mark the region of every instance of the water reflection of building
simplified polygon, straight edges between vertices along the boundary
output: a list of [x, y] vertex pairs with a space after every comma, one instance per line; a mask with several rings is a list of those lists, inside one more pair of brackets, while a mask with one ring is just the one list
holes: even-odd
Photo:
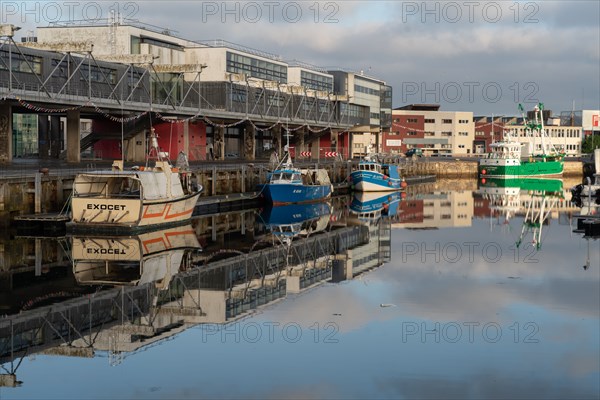
[[443, 191], [437, 190], [432, 192], [413, 195], [409, 195], [406, 200], [401, 202], [398, 218], [393, 221], [393, 228], [433, 228], [466, 227], [471, 226], [474, 206], [472, 192], [467, 190], [455, 191]]
[[[143, 278], [145, 269], [153, 263], [153, 257], [163, 253], [167, 235], [163, 233], [154, 238], [147, 237], [133, 241], [103, 243], [96, 238], [89, 238], [74, 245], [75, 273], [86, 286], [79, 286], [71, 273], [71, 289], [83, 288], [87, 296], [80, 297], [70, 296], [68, 302], [40, 303], [17, 314], [13, 313], [0, 320], [0, 363], [10, 362], [23, 356], [38, 353], [84, 357], [93, 357], [96, 351], [107, 352], [111, 362], [119, 363], [124, 357], [150, 345], [156, 344], [193, 325], [205, 323], [227, 324], [249, 315], [262, 307], [330, 280], [335, 268], [350, 266], [352, 273], [345, 275], [348, 279], [389, 259], [390, 249], [390, 225], [382, 222], [372, 226], [359, 225], [338, 220], [335, 228], [295, 240], [289, 245], [273, 245], [248, 249], [238, 243], [230, 243], [226, 235], [240, 234], [239, 221], [248, 221], [245, 210], [239, 218], [231, 214], [229, 219], [237, 222], [237, 230], [213, 235], [220, 241], [231, 246], [230, 253], [219, 252], [213, 245], [205, 246], [202, 253], [192, 253], [190, 258], [182, 257], [178, 273], [167, 280], [156, 269], [155, 280]], [[203, 226], [200, 238], [228, 224], [217, 223], [224, 216], [206, 216], [204, 221], [194, 221], [194, 229]], [[0, 385], [17, 384], [15, 368], [7, 368], [8, 373], [0, 378]], [[120, 262], [134, 266], [127, 274], [117, 273]], [[254, 227], [245, 226], [246, 236], [255, 237]], [[121, 254], [126, 245], [133, 249], [131, 253]], [[89, 253], [95, 256], [83, 262], [84, 268], [78, 268]], [[189, 260], [191, 268], [182, 267], [184, 260]], [[170, 251], [184, 247], [172, 243]], [[92, 264], [97, 262], [104, 265], [104, 269]], [[112, 249], [101, 254], [104, 247]]]
[[351, 204], [348, 222], [368, 228], [367, 233], [368, 237], [364, 244], [348, 250], [342, 255], [338, 255], [334, 265], [332, 279], [333, 283], [351, 279], [365, 272], [376, 268], [389, 261], [391, 256], [391, 221], [396, 217], [398, 207], [400, 203], [400, 192], [395, 193], [375, 194], [368, 195], [362, 194], [355, 195]]

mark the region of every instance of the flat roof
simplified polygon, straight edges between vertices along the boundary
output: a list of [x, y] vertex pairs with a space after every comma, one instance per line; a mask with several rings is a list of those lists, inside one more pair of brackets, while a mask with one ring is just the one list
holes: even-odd
[[437, 104], [410, 104], [405, 106], [394, 108], [394, 110], [409, 110], [428, 111], [438, 111], [441, 105]]

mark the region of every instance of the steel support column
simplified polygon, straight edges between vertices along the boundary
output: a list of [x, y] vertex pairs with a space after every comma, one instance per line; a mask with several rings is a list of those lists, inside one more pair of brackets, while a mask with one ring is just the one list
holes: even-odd
[[11, 105], [6, 103], [2, 104], [0, 102], [0, 163], [12, 163], [12, 151], [13, 153], [12, 144], [12, 109]]
[[67, 112], [67, 137], [66, 141], [67, 155], [67, 162], [73, 163], [77, 163], [81, 161], [80, 142], [81, 144], [80, 123], [80, 110], [71, 110]]
[[247, 123], [244, 128], [243, 141], [243, 159], [252, 161], [255, 160], [255, 135], [256, 131], [254, 125], [251, 123]]

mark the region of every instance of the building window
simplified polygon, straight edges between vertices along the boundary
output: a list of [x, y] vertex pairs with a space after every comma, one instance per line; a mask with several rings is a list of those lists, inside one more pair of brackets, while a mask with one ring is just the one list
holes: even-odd
[[380, 90], [378, 90], [366, 87], [356, 84], [355, 83], [354, 88], [355, 92], [362, 93], [375, 96], [380, 96]]
[[469, 122], [469, 120], [459, 120], [459, 123], [464, 124], [470, 123]]
[[306, 71], [301, 71], [301, 80], [300, 84], [305, 87], [316, 90], [331, 92], [333, 89], [333, 78], [329, 76], [325, 76], [313, 73]]
[[141, 54], [140, 46], [141, 42], [141, 41], [140, 37], [132, 36], [131, 35], [130, 40], [131, 54]]
[[271, 62], [227, 51], [226, 56], [227, 64], [226, 68], [227, 72], [239, 74], [242, 73], [255, 78], [269, 80], [287, 84], [287, 66], [276, 64]]
[[409, 118], [405, 121], [408, 123], [416, 123], [419, 121], [415, 118]]
[[[11, 67], [13, 72], [33, 73], [37, 75], [41, 75], [42, 67], [42, 58], [40, 57], [29, 55], [21, 55], [20, 53], [16, 53], [12, 52], [12, 63]], [[9, 57], [8, 51], [0, 51], [0, 57], [5, 61], [0, 64], [0, 70], [7, 70], [9, 64], [8, 55]]]
[[92, 82], [107, 83], [112, 84], [116, 83], [116, 70], [103, 67], [94, 66], [84, 67], [80, 68], [81, 73], [82, 77], [81, 80], [91, 80]]
[[425, 118], [424, 123], [435, 123], [435, 119], [426, 119]]
[[440, 135], [445, 136], [451, 136], [452, 134], [452, 132], [446, 131], [440, 133], [442, 134]]
[[446, 124], [450, 124], [452, 123], [452, 119], [442, 119], [442, 123]]

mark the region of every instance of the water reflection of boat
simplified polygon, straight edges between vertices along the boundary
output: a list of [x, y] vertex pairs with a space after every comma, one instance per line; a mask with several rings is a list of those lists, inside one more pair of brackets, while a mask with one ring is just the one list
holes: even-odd
[[399, 205], [401, 198], [401, 192], [396, 191], [384, 194], [370, 192], [372, 193], [355, 193], [350, 206], [350, 211], [361, 219], [367, 219], [372, 220], [387, 216], [393, 216], [397, 214]]
[[549, 216], [556, 207], [557, 203], [564, 198], [563, 181], [555, 179], [529, 179], [525, 178], [495, 179], [485, 178], [481, 180], [479, 192], [490, 201], [490, 209], [504, 215], [506, 222], [514, 215], [518, 213], [524, 213], [524, 218], [519, 237], [516, 242], [518, 248], [525, 240], [531, 233], [531, 244], [536, 250], [541, 248], [543, 225], [548, 223]]
[[166, 288], [172, 276], [178, 273], [185, 263], [186, 256], [190, 251], [201, 249], [191, 224], [173, 228], [149, 232], [136, 236], [109, 237], [105, 236], [72, 236], [72, 252], [73, 272], [78, 283], [96, 285], [104, 284], [113, 285], [140, 285], [154, 282], [158, 288]]
[[259, 221], [263, 223], [270, 232], [279, 237], [291, 239], [300, 235], [306, 235], [325, 230], [329, 222], [329, 218], [331, 213], [331, 208], [329, 204], [325, 202], [320, 203], [300, 204], [294, 204], [282, 206], [269, 206], [262, 211], [259, 216]]
[[516, 188], [520, 190], [531, 191], [544, 191], [557, 192], [562, 191], [563, 183], [561, 179], [527, 178], [510, 178], [506, 179], [490, 178], [482, 178], [481, 181], [480, 189], [505, 188]]

